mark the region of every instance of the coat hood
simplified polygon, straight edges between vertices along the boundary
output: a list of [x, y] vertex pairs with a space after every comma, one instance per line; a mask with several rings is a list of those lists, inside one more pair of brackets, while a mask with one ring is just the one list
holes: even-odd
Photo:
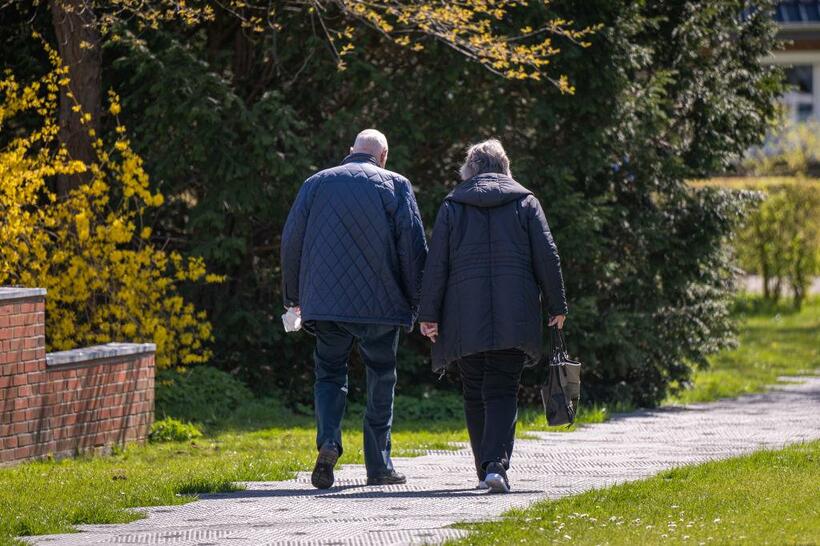
[[477, 207], [491, 208], [500, 206], [519, 199], [532, 193], [509, 176], [498, 173], [484, 173], [475, 176], [459, 184], [445, 199]]

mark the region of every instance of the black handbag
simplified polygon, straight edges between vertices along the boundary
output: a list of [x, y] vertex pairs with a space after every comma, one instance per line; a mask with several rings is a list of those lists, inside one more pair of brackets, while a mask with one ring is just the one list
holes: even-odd
[[546, 379], [541, 388], [541, 394], [547, 421], [550, 426], [570, 425], [574, 423], [580, 399], [580, 373], [581, 363], [569, 357], [564, 339], [563, 332], [556, 327], [550, 329], [548, 350], [545, 356], [547, 374]]

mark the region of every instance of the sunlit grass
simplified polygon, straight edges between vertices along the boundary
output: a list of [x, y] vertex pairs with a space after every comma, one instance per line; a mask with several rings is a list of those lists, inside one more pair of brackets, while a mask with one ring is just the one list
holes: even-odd
[[[182, 504], [191, 501], [200, 493], [234, 490], [235, 482], [284, 480], [292, 477], [294, 472], [311, 468], [315, 460], [315, 430], [311, 418], [291, 415], [283, 416], [280, 410], [266, 408], [264, 400], [241, 409], [231, 422], [224, 424], [223, 430], [193, 441], [140, 446], [132, 445], [109, 456], [94, 456], [58, 461], [32, 462], [0, 469], [0, 543], [12, 541], [12, 536], [70, 532], [77, 523], [120, 523], [140, 519], [140, 514], [125, 508], [133, 507]], [[395, 456], [414, 456], [425, 450], [453, 449], [452, 442], [467, 440], [462, 423], [435, 423], [427, 430], [417, 425], [398, 422], [393, 437]], [[359, 422], [350, 420], [346, 424], [343, 439], [346, 448], [341, 463], [363, 463], [362, 438]]]
[[558, 544], [628, 546], [646, 544], [770, 544], [820, 544], [820, 442], [813, 442], [777, 451], [763, 451], [744, 457], [668, 470], [648, 479], [593, 491], [555, 501], [540, 502], [526, 509], [510, 511], [502, 521], [483, 524], [466, 524], [458, 526], [476, 531], [458, 544]]
[[[779, 451], [760, 452], [752, 456], [666, 471], [650, 479], [590, 492], [556, 501], [539, 503], [527, 509], [512, 511], [500, 522], [461, 526], [477, 531], [461, 542], [465, 544], [561, 543], [623, 545], [648, 544], [820, 544], [820, 441]], [[670, 398], [667, 403], [703, 402], [765, 390], [782, 376], [816, 373], [820, 364], [820, 299], [816, 297], [806, 302], [799, 313], [786, 304], [770, 306], [757, 299], [740, 299], [737, 306], [741, 321], [738, 347], [713, 356], [710, 369], [695, 373], [691, 387]], [[532, 421], [538, 428], [540, 415]]]
[[[208, 430], [205, 437], [192, 441], [128, 447], [109, 456], [86, 457], [61, 461], [32, 462], [0, 469], [0, 544], [13, 542], [12, 536], [68, 532], [81, 523], [118, 523], [131, 521], [141, 516], [130, 507], [181, 504], [195, 499], [198, 493], [234, 490], [240, 481], [269, 481], [290, 479], [296, 471], [311, 469], [315, 455], [315, 432], [312, 417], [290, 413], [273, 400], [258, 400], [244, 404], [230, 418]], [[814, 298], [797, 314], [784, 307], [760, 311], [746, 301], [739, 348], [714, 357], [712, 369], [695, 374], [694, 387], [672, 400], [679, 402], [702, 401], [761, 390], [781, 375], [802, 373], [820, 366], [819, 349], [820, 299]], [[393, 437], [394, 456], [414, 456], [429, 450], [454, 449], [453, 442], [467, 442], [463, 419], [450, 409], [448, 419], [407, 420], [401, 411], [396, 412]], [[354, 407], [345, 423], [343, 464], [363, 462], [360, 416]], [[546, 430], [571, 431], [574, 427], [548, 428], [541, 408], [522, 408], [519, 418], [519, 436], [526, 438], [529, 432]], [[578, 423], [601, 423], [613, 412], [629, 409], [582, 405]], [[448, 407], [460, 402], [451, 400]]]
[[742, 322], [739, 334], [739, 345], [736, 349], [724, 351], [710, 358], [710, 369], [695, 372], [691, 387], [668, 399], [669, 403], [686, 403], [710, 401], [721, 398], [762, 391], [768, 386], [777, 382], [780, 376], [791, 376], [816, 372], [820, 364], [820, 298], [815, 297], [806, 301], [800, 313], [795, 311], [788, 305], [768, 306], [758, 300], [752, 299], [739, 301]]
[[707, 187], [717, 187], [726, 189], [745, 190], [758, 190], [765, 191], [773, 187], [780, 187], [800, 184], [803, 185], [820, 185], [820, 179], [816, 178], [812, 178], [791, 176], [755, 176], [744, 177], [715, 177], [707, 179], [693, 180], [689, 181], [689, 185], [696, 188]]
[[[192, 441], [140, 446], [132, 445], [109, 456], [85, 457], [60, 461], [32, 462], [0, 470], [0, 543], [11, 542], [13, 536], [71, 532], [78, 523], [122, 523], [141, 518], [139, 513], [127, 509], [133, 507], [182, 504], [194, 500], [199, 493], [229, 491], [237, 488], [236, 482], [288, 480], [297, 471], [310, 469], [315, 461], [315, 431], [312, 417], [292, 414], [273, 401], [258, 400], [243, 405], [227, 420], [212, 428], [206, 436]], [[456, 450], [455, 442], [466, 442], [468, 438], [462, 418], [421, 421], [406, 420], [397, 412], [392, 439], [394, 456], [417, 456], [428, 450]], [[345, 451], [340, 464], [363, 463], [361, 420], [355, 407], [345, 421], [343, 440]], [[532, 430], [547, 429], [543, 413], [537, 409], [526, 409], [521, 412], [521, 436]], [[606, 418], [606, 410], [591, 407], [579, 416], [579, 422], [600, 422]]]

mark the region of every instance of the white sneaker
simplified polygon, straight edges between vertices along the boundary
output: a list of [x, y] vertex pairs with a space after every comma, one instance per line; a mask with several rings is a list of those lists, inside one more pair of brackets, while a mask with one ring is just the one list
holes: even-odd
[[510, 488], [506, 475], [506, 473], [503, 467], [500, 463], [491, 463], [487, 468], [487, 473], [485, 479], [485, 481], [491, 493], [510, 493]]
[[478, 484], [475, 489], [478, 490], [485, 490], [489, 489], [489, 487], [485, 481], [482, 480], [478, 482]]
[[486, 485], [489, 490], [493, 493], [509, 493], [510, 489], [502, 475], [494, 473], [487, 474]]

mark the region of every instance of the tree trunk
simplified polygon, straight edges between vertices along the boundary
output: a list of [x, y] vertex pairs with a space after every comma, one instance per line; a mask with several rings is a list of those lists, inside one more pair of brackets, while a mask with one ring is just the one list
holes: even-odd
[[[62, 62], [69, 70], [70, 84], [61, 88], [59, 114], [59, 140], [66, 148], [71, 158], [89, 164], [96, 158], [92, 145], [92, 138], [88, 133], [90, 128], [99, 133], [101, 109], [101, 64], [100, 37], [96, 19], [89, 4], [84, 0], [51, 0], [52, 21]], [[64, 196], [72, 189], [89, 180], [90, 172], [78, 175], [57, 177], [57, 195]], [[88, 113], [92, 119], [84, 124], [81, 120], [82, 115]], [[77, 103], [82, 109], [78, 112], [72, 110]], [[69, 89], [73, 95], [73, 99], [68, 96]]]
[[770, 285], [771, 276], [769, 267], [768, 256], [766, 250], [766, 243], [758, 226], [756, 226], [755, 231], [758, 238], [758, 257], [763, 283], [763, 293], [764, 299], [768, 300], [771, 298]]

